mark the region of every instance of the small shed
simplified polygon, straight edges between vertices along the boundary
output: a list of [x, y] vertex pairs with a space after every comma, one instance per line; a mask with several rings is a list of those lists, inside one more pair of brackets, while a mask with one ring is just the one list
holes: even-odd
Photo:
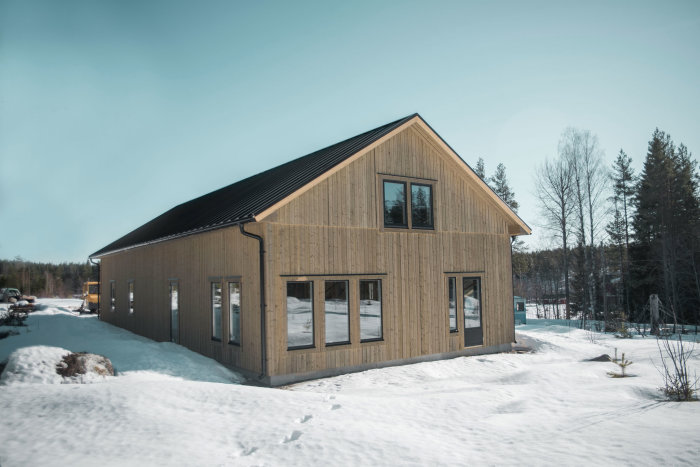
[[518, 296], [514, 296], [514, 319], [515, 325], [522, 324], [526, 324], [527, 319], [526, 318], [526, 299]]

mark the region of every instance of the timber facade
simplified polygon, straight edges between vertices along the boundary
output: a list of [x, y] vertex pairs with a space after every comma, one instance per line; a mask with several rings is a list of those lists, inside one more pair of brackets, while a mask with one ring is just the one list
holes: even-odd
[[[179, 206], [92, 255], [101, 260], [101, 319], [155, 340], [174, 341], [272, 385], [386, 365], [508, 350], [514, 338], [510, 237], [530, 233], [529, 227], [499, 199], [419, 115], [415, 114], [284, 165]], [[199, 219], [196, 204], [208, 201], [229, 203]]]

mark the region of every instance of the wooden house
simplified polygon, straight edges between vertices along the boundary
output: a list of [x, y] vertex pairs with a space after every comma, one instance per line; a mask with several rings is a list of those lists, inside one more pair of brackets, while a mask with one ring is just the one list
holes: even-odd
[[514, 339], [513, 300], [511, 266], [511, 237], [531, 233], [530, 229], [417, 113], [315, 152], [179, 205], [91, 255], [100, 261], [102, 320], [156, 340], [176, 342], [272, 385], [389, 365], [509, 350]]

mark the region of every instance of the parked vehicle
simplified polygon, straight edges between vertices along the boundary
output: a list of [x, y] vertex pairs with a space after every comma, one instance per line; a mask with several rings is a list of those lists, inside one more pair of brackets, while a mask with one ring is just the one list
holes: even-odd
[[83, 285], [83, 300], [84, 298], [83, 308], [87, 308], [91, 312], [95, 313], [98, 311], [99, 299], [99, 282], [85, 282]]
[[0, 291], [0, 301], [5, 302], [14, 303], [21, 299], [22, 296], [19, 290], [14, 288], [2, 288]]

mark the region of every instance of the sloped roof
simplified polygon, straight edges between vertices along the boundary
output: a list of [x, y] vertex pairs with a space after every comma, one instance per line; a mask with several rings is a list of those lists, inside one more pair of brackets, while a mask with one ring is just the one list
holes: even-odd
[[380, 139], [418, 115], [413, 114], [361, 134], [232, 184], [177, 206], [90, 255], [95, 257], [138, 246], [251, 221], [259, 214], [371, 144]]

